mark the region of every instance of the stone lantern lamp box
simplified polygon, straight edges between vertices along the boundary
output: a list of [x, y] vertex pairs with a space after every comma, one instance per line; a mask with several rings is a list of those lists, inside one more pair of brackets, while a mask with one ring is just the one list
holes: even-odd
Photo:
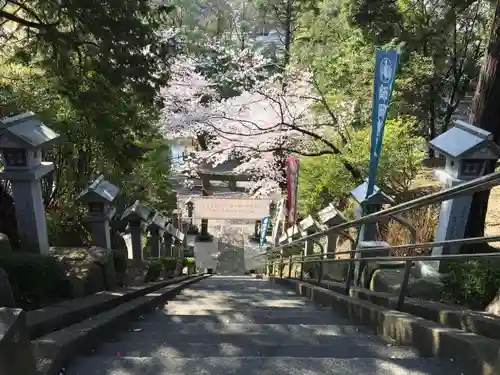
[[370, 197], [366, 197], [368, 186], [368, 181], [366, 180], [361, 184], [354, 189], [350, 193], [354, 200], [360, 205], [374, 205], [393, 204], [394, 200], [382, 191], [379, 187], [375, 185], [373, 191], [372, 195]]
[[129, 221], [135, 221], [146, 222], [148, 221], [151, 214], [151, 210], [141, 205], [139, 200], [136, 200], [133, 205], [132, 205], [125, 210], [122, 215], [121, 219], [123, 220], [125, 219]]
[[[500, 157], [500, 148], [494, 141], [491, 133], [471, 124], [458, 120], [453, 127], [429, 142], [429, 147], [445, 157], [446, 161], [444, 169], [438, 169], [434, 171], [434, 175], [441, 183], [444, 188], [449, 188], [484, 175], [488, 162], [495, 161]], [[463, 238], [472, 200], [472, 194], [450, 199], [442, 202], [440, 212], [438, 224], [434, 241], [442, 241]], [[432, 248], [432, 255], [455, 254], [460, 252], [460, 245], [447, 245], [440, 247]], [[430, 267], [435, 270], [442, 269], [440, 261], [427, 261], [420, 264], [423, 273], [433, 274]]]
[[103, 175], [100, 175], [97, 179], [92, 182], [76, 199], [87, 204], [89, 208], [89, 217], [98, 216], [104, 216], [108, 219], [111, 219], [114, 215], [116, 211], [114, 207], [111, 207], [111, 204], [118, 194], [120, 190], [116, 186], [105, 180]]
[[59, 134], [55, 132], [45, 125], [31, 112], [21, 114], [0, 120], [0, 150], [3, 161], [3, 167], [0, 173], [0, 178], [11, 181], [14, 201], [16, 205], [16, 218], [20, 241], [23, 248], [45, 254], [48, 253], [49, 248], [45, 218], [45, 211], [40, 180], [45, 175], [51, 172], [54, 168], [54, 163], [42, 161], [42, 149], [50, 146], [60, 138]]
[[33, 113], [29, 112], [4, 119], [0, 123], [0, 148], [2, 153], [4, 164], [4, 168], [2, 174], [2, 178], [7, 179], [20, 179], [24, 177], [36, 180], [54, 169], [53, 163], [42, 161], [42, 149], [50, 146], [57, 141], [60, 136], [41, 122]]
[[155, 212], [151, 220], [148, 225], [148, 228], [152, 230], [159, 230], [161, 231], [165, 229], [166, 223], [167, 222], [166, 218], [162, 216], [159, 212]]
[[455, 126], [429, 142], [429, 147], [445, 157], [446, 161], [444, 171], [450, 178], [464, 181], [473, 179], [482, 176], [487, 162], [491, 160], [497, 160], [500, 156], [500, 147], [493, 140], [493, 135], [489, 132], [460, 120], [455, 122]]

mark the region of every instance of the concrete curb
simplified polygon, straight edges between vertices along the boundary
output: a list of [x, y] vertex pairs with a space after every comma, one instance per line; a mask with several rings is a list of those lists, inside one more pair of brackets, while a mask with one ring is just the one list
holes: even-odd
[[178, 277], [138, 287], [128, 287], [115, 291], [103, 291], [90, 296], [69, 300], [40, 309], [27, 312], [27, 324], [31, 340], [38, 338], [51, 332], [59, 330], [82, 321], [92, 316], [113, 308], [128, 301], [166, 286], [186, 280], [196, 275], [185, 275]]
[[72, 358], [87, 352], [141, 314], [154, 310], [157, 306], [174, 297], [184, 288], [209, 276], [203, 275], [194, 277], [160, 289], [122, 304], [110, 310], [106, 311], [91, 318], [49, 334], [31, 342], [37, 363], [36, 375], [59, 375], [62, 368], [66, 366]]
[[[440, 302], [419, 300], [415, 298], [405, 298], [405, 302], [402, 311], [449, 327], [458, 329], [500, 341], [500, 317], [483, 312], [470, 310], [460, 306], [448, 305]], [[351, 296], [391, 309], [396, 309], [398, 297], [391, 293], [371, 291], [367, 289], [356, 287], [351, 287], [350, 292]], [[336, 282], [326, 281], [322, 281], [319, 285], [325, 288], [343, 294], [345, 284]], [[314, 280], [305, 280], [305, 282], [316, 284]]]
[[271, 282], [291, 288], [298, 294], [325, 306], [331, 307], [333, 311], [348, 318], [353, 321], [370, 327], [381, 336], [403, 346], [413, 346], [425, 357], [439, 357], [449, 359], [456, 363], [463, 375], [500, 375], [500, 342], [495, 340], [441, 325], [406, 313], [388, 309], [360, 299], [342, 294], [298, 280], [290, 279], [270, 278]]

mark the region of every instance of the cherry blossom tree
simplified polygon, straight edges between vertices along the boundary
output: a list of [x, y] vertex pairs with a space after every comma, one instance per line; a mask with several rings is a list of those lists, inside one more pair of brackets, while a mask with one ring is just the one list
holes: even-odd
[[[270, 63], [265, 58], [248, 50], [224, 50], [219, 46], [219, 52], [212, 63], [216, 66], [221, 60], [230, 66], [228, 70], [214, 69], [208, 75], [206, 67], [211, 61], [198, 61], [193, 58], [184, 57], [179, 59], [172, 69], [173, 77], [171, 85], [164, 90], [165, 110], [162, 128], [166, 137], [190, 136], [195, 138], [199, 146], [182, 167], [192, 178], [197, 166], [204, 164], [217, 165], [231, 159], [238, 159], [241, 163], [234, 172], [254, 175], [255, 182], [252, 188], [263, 193], [275, 189], [283, 178], [283, 171], [276, 167], [280, 164], [277, 155], [295, 154], [306, 156], [316, 156], [328, 154], [341, 154], [341, 149], [335, 144], [348, 142], [342, 129], [355, 108], [346, 104], [344, 108], [329, 109], [325, 99], [317, 89], [313, 76], [308, 72], [295, 70], [289, 67], [284, 73], [267, 74], [266, 66]], [[361, 173], [345, 160], [344, 165], [357, 181], [361, 178]], [[230, 87], [238, 94], [228, 97], [221, 96], [221, 87]], [[321, 114], [314, 110], [319, 104], [322, 108]]]

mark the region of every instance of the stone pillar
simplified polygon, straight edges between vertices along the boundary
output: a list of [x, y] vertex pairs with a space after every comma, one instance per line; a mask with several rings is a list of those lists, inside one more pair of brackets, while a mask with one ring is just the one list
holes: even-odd
[[36, 363], [30, 341], [26, 320], [26, 313], [20, 309], [0, 308], [0, 320], [2, 323], [0, 326], [0, 346], [3, 350], [0, 350], [0, 374], [11, 375], [34, 375], [37, 373], [36, 368]]
[[166, 219], [162, 215], [157, 212], [155, 212], [152, 218], [150, 223], [148, 224], [148, 228], [150, 236], [150, 256], [153, 258], [157, 258], [160, 256], [161, 238], [161, 233], [165, 230]]
[[171, 233], [166, 230], [165, 230], [163, 234], [163, 243], [165, 250], [165, 256], [172, 257], [173, 255], [172, 249], [173, 241], [173, 237]]
[[133, 205], [126, 209], [123, 214], [121, 219], [124, 220], [126, 219], [129, 223], [128, 230], [131, 236], [131, 240], [133, 256], [134, 260], [143, 261], [142, 240], [142, 223], [147, 222], [151, 214], [151, 210], [141, 206], [139, 201], [136, 201]]
[[59, 135], [46, 126], [32, 113], [26, 113], [4, 119], [0, 123], [0, 150], [3, 154], [4, 168], [0, 175], [1, 179], [10, 180], [12, 185], [12, 192], [15, 203], [16, 218], [19, 238], [22, 249], [45, 254], [49, 251], [44, 205], [40, 180], [43, 176], [53, 171], [54, 163], [42, 162], [42, 148], [48, 146], [56, 141]]
[[129, 232], [131, 236], [132, 249], [133, 253], [133, 259], [143, 261], [143, 254], [142, 247], [143, 249], [142, 238], [142, 224], [140, 220], [130, 220], [129, 223]]
[[[445, 155], [446, 163], [444, 169], [435, 170], [435, 176], [441, 183], [444, 188], [449, 188], [477, 178], [483, 176], [488, 163], [497, 161], [500, 156], [500, 147], [494, 142], [492, 133], [462, 121], [458, 120], [453, 127], [429, 142], [429, 147], [441, 155]], [[443, 241], [463, 238], [472, 200], [472, 194], [455, 198], [442, 202], [438, 225], [434, 241]], [[423, 275], [438, 276], [442, 270], [442, 261], [424, 261], [417, 264]], [[461, 245], [451, 246], [433, 247], [431, 255], [459, 254]]]
[[101, 175], [91, 183], [83, 192], [78, 195], [77, 200], [85, 202], [88, 206], [88, 213], [85, 220], [90, 223], [92, 236], [92, 245], [107, 249], [111, 249], [110, 230], [110, 226], [109, 222], [116, 212], [115, 208], [111, 207], [110, 205], [117, 195], [119, 190], [116, 186], [105, 180], [103, 175]]
[[[371, 196], [367, 197], [368, 180], [366, 181], [351, 191], [351, 196], [354, 198], [358, 205], [356, 211], [356, 217], [359, 218], [366, 215], [380, 211], [383, 204], [395, 204], [394, 200], [379, 189], [379, 187], [375, 185]], [[358, 241], [358, 250], [360, 244], [364, 242], [372, 242], [377, 240], [377, 223], [370, 223], [361, 226]], [[360, 279], [358, 277], [362, 274], [364, 263], [362, 262], [355, 262], [355, 281]], [[362, 257], [361, 253], [356, 253], [354, 258], [358, 259]]]

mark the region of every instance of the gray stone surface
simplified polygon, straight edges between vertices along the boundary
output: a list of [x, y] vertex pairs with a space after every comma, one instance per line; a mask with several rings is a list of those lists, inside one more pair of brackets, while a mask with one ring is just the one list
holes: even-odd
[[314, 305], [303, 298], [295, 297], [293, 292], [273, 286], [266, 281], [249, 277], [213, 276], [192, 286], [168, 304], [127, 327], [110, 342], [104, 343], [88, 356], [75, 359], [67, 369], [66, 375], [190, 375], [194, 374], [235, 375], [299, 375], [329, 374], [333, 375], [360, 374], [389, 375], [459, 375], [452, 364], [446, 361], [419, 357], [415, 351], [408, 348], [394, 347], [378, 338], [362, 327], [353, 326], [349, 321], [334, 315], [328, 309]]

